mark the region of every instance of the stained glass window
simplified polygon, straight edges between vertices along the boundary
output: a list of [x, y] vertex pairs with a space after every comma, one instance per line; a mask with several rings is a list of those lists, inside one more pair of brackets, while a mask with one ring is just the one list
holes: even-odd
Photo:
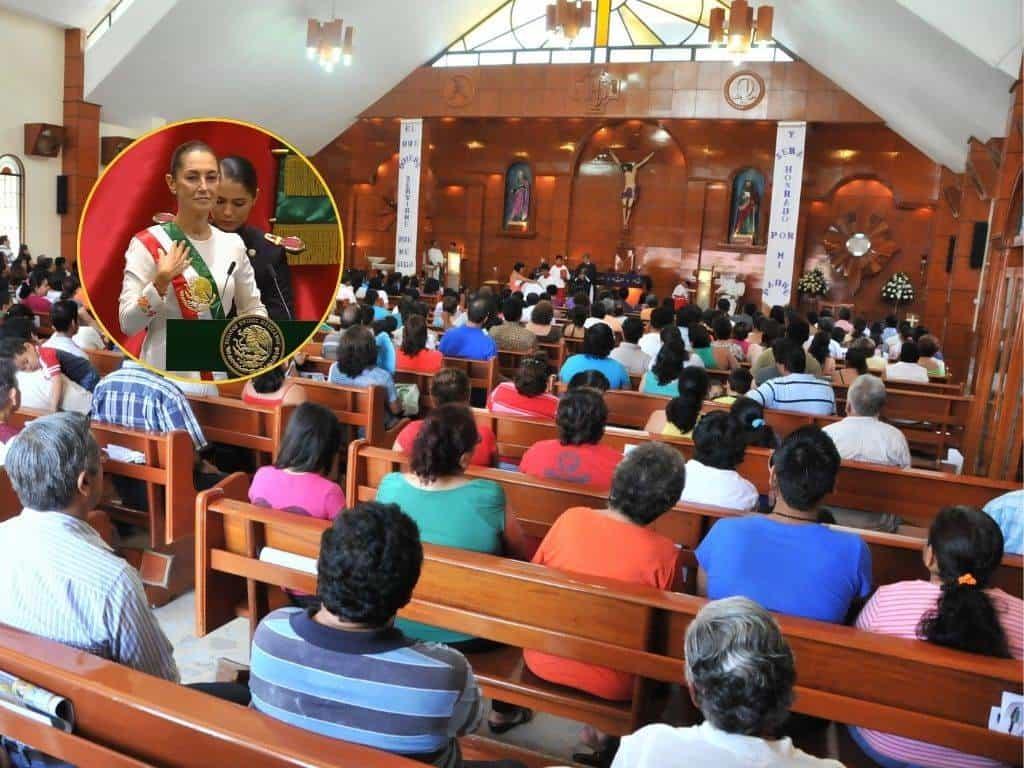
[[[709, 46], [708, 41], [708, 16], [714, 7], [730, 7], [730, 0], [592, 0], [591, 24], [567, 44], [555, 42], [546, 29], [546, 8], [553, 0], [507, 0], [482, 21], [451, 45], [434, 60], [433, 66], [468, 66], [522, 63], [579, 63], [629, 61], [726, 61], [734, 58], [723, 48]], [[794, 56], [771, 41], [765, 46], [756, 46], [743, 57], [744, 61], [795, 61]]]

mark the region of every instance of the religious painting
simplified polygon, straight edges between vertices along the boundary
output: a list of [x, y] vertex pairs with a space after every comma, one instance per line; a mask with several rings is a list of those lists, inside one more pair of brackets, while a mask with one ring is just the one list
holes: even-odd
[[529, 164], [525, 162], [516, 162], [509, 167], [505, 176], [505, 185], [503, 229], [507, 231], [513, 231], [526, 232], [530, 226], [533, 198], [533, 172]]
[[765, 182], [763, 174], [753, 168], [745, 168], [738, 172], [733, 178], [728, 242], [732, 244], [749, 245], [760, 245], [762, 210]]

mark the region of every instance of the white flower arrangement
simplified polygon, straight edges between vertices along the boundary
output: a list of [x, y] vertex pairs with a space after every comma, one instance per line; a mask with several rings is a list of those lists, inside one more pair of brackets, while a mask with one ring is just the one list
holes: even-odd
[[820, 268], [816, 268], [808, 272], [804, 273], [798, 281], [797, 290], [800, 293], [810, 297], [816, 297], [825, 296], [828, 291], [828, 286], [823, 272]]
[[915, 297], [915, 291], [908, 275], [904, 272], [897, 272], [890, 277], [883, 286], [881, 290], [881, 295], [884, 300], [893, 302], [897, 304], [905, 304], [913, 301]]

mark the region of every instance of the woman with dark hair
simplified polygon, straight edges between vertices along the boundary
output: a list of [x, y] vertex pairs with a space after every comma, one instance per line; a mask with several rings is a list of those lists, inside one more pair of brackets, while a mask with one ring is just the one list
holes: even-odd
[[738, 397], [730, 407], [730, 412], [737, 420], [742, 430], [745, 446], [765, 447], [774, 449], [779, 446], [779, 439], [772, 428], [764, 419], [764, 408], [756, 401], [747, 397]]
[[589, 370], [581, 371], [573, 376], [568, 383], [567, 391], [571, 391], [583, 387], [594, 389], [602, 393], [607, 392], [610, 388], [610, 384], [606, 376], [598, 370]]
[[[672, 540], [648, 527], [676, 504], [683, 490], [686, 473], [683, 460], [677, 452], [663, 444], [648, 442], [639, 444], [622, 459], [612, 478], [607, 509], [576, 507], [563, 511], [545, 536], [533, 559], [534, 563], [569, 573], [606, 578], [668, 590], [677, 584], [680, 574], [679, 551]], [[529, 649], [524, 651], [524, 661], [531, 672], [548, 681], [576, 688], [611, 701], [628, 701], [633, 695], [635, 679], [630, 674]], [[593, 727], [586, 727], [582, 735], [583, 742], [598, 753], [607, 746], [607, 738]]]
[[[390, 473], [380, 481], [375, 501], [398, 504], [418, 524], [423, 542], [493, 554], [503, 554], [526, 560], [530, 554], [516, 518], [505, 510], [505, 497], [501, 486], [490, 480], [466, 477], [465, 473], [480, 437], [470, 408], [460, 403], [447, 403], [431, 410], [413, 444], [409, 473]], [[400, 620], [396, 623], [408, 636], [423, 640], [453, 644], [474, 640], [470, 635]]]
[[784, 308], [778, 305], [775, 305], [770, 308], [769, 317], [773, 319], [781, 326], [786, 326], [786, 314]]
[[835, 370], [835, 360], [830, 353], [830, 343], [833, 343], [829, 332], [823, 331], [817, 331], [811, 339], [807, 352], [820, 364], [822, 372], [822, 376], [827, 377], [832, 375]]
[[759, 495], [753, 483], [739, 475], [735, 468], [743, 460], [746, 444], [743, 427], [737, 418], [730, 413], [722, 411], [712, 411], [701, 418], [693, 430], [694, 456], [686, 462], [687, 482], [680, 501], [709, 505], [745, 512], [757, 511]]
[[869, 373], [867, 362], [872, 353], [870, 340], [862, 338], [848, 349], [845, 360], [845, 366], [841, 368], [836, 368], [832, 375], [834, 385], [849, 387], [858, 376]]
[[917, 342], [919, 357], [917, 363], [925, 367], [930, 375], [941, 376], [945, 376], [945, 362], [938, 356], [940, 355], [938, 338], [928, 332], [919, 337]]
[[249, 490], [250, 503], [323, 519], [333, 519], [346, 505], [344, 494], [337, 481], [342, 448], [342, 437], [340, 424], [332, 412], [324, 406], [312, 403], [302, 403], [295, 410], [289, 421], [274, 465], [260, 468], [255, 474]]
[[[128, 336], [146, 330], [140, 356], [142, 361], [161, 371], [166, 369], [167, 320], [174, 319], [196, 321], [227, 318], [230, 314], [267, 316], [251, 261], [241, 238], [211, 226], [210, 219], [219, 190], [220, 170], [218, 158], [208, 145], [200, 141], [189, 141], [174, 149], [165, 182], [178, 204], [173, 219], [138, 232], [128, 246], [118, 312], [121, 331]], [[199, 379], [199, 372], [176, 371], [182, 378]]]
[[591, 388], [578, 388], [564, 394], [558, 403], [556, 419], [559, 435], [558, 439], [540, 441], [529, 447], [522, 457], [519, 468], [520, 472], [541, 479], [550, 479], [574, 483], [604, 491], [610, 489], [613, 474], [623, 455], [619, 451], [601, 444], [608, 416], [608, 410], [601, 393]]
[[[1001, 563], [1004, 551], [1003, 535], [997, 523], [982, 511], [968, 506], [943, 507], [932, 523], [923, 555], [924, 564], [930, 574], [930, 580], [903, 581], [879, 587], [858, 616], [856, 625], [859, 629], [911, 639], [919, 639], [970, 653], [1000, 658], [1024, 659], [1024, 601], [990, 585], [992, 578]], [[971, 768], [993, 765], [992, 761], [956, 752], [948, 748], [858, 727], [850, 727], [851, 735], [868, 756], [881, 765], [953, 765]]]
[[551, 302], [547, 300], [541, 300], [534, 306], [529, 320], [526, 324], [526, 330], [533, 333], [537, 338], [538, 342], [547, 343], [556, 343], [562, 338], [562, 331], [560, 327], [553, 324], [554, 314], [554, 308]]
[[279, 364], [273, 368], [247, 381], [242, 389], [242, 400], [250, 404], [270, 406], [297, 406], [307, 401], [306, 391], [301, 385], [301, 379], [287, 377], [287, 364]]
[[585, 326], [588, 316], [588, 309], [586, 305], [578, 304], [570, 310], [568, 315], [569, 321], [562, 330], [562, 336], [564, 339], [576, 341], [582, 340], [585, 336]]
[[704, 367], [712, 369], [718, 368], [718, 362], [711, 347], [711, 337], [704, 325], [698, 321], [689, 326], [688, 332], [690, 344], [694, 354], [702, 360]]
[[428, 337], [428, 331], [425, 318], [417, 313], [409, 313], [405, 322], [402, 333], [402, 341], [396, 356], [396, 370], [411, 371], [416, 373], [435, 374], [442, 368], [443, 356], [439, 351], [426, 349]]
[[738, 359], [734, 353], [734, 345], [732, 339], [733, 327], [728, 315], [721, 315], [714, 320], [713, 325], [714, 340], [711, 344], [711, 350], [715, 365], [709, 366], [719, 370], [733, 370], [740, 367]]
[[386, 389], [390, 412], [396, 416], [401, 414], [401, 407], [394, 381], [390, 373], [377, 365], [378, 354], [376, 341], [373, 333], [367, 326], [357, 325], [345, 330], [341, 337], [337, 353], [337, 362], [331, 365], [328, 374], [329, 383], [347, 386], [366, 387], [379, 386]]
[[487, 409], [494, 413], [531, 417], [553, 420], [557, 412], [559, 401], [558, 397], [547, 392], [549, 365], [545, 355], [541, 353], [535, 356], [523, 358], [517, 371], [514, 382], [501, 382], [489, 395]]
[[27, 282], [20, 287], [18, 295], [22, 304], [36, 313], [48, 314], [51, 310], [53, 304], [47, 297], [49, 286], [48, 274], [44, 271], [35, 270], [28, 277]]
[[[430, 392], [434, 408], [450, 403], [454, 403], [469, 406], [471, 397], [470, 381], [464, 370], [452, 368], [443, 368], [431, 379]], [[489, 426], [478, 425], [479, 439], [473, 452], [471, 465], [489, 467], [494, 466], [496, 457], [496, 437]], [[414, 420], [404, 427], [399, 434], [392, 449], [408, 454], [413, 453], [415, 441], [425, 423], [424, 420]]]
[[705, 369], [694, 367], [685, 367], [678, 378], [678, 395], [669, 402], [665, 411], [666, 421], [661, 434], [677, 437], [691, 437], [694, 428], [700, 418], [702, 406], [710, 388], [710, 381]]
[[678, 393], [678, 378], [690, 356], [679, 336], [669, 336], [669, 341], [663, 343], [649, 371], [642, 376], [640, 391], [645, 394], [672, 396]]
[[731, 351], [736, 359], [741, 362], [748, 360], [748, 352], [750, 345], [748, 338], [751, 332], [751, 326], [744, 322], [737, 322], [732, 329]]
[[528, 276], [524, 274], [525, 264], [521, 261], [515, 263], [509, 278], [508, 287], [511, 291], [516, 291], [520, 289], [521, 284], [529, 280]]
[[267, 239], [266, 231], [246, 223], [259, 194], [258, 175], [253, 165], [246, 157], [231, 156], [220, 159], [221, 178], [212, 214], [213, 224], [223, 231], [238, 234], [244, 242], [255, 273], [257, 283], [263, 303], [272, 319], [279, 320], [295, 319], [291, 276], [284, 247]]
[[615, 339], [611, 328], [603, 322], [598, 322], [586, 330], [584, 337], [583, 352], [569, 357], [563, 365], [559, 373], [560, 381], [567, 382], [576, 374], [584, 370], [598, 370], [606, 376], [612, 389], [630, 389], [630, 380], [628, 372], [621, 363], [608, 356], [615, 347]]
[[2, 468], [6, 454], [8, 442], [19, 433], [21, 427], [14, 427], [9, 422], [10, 417], [20, 406], [20, 394], [17, 378], [17, 369], [13, 361], [6, 359], [0, 359], [0, 466]]

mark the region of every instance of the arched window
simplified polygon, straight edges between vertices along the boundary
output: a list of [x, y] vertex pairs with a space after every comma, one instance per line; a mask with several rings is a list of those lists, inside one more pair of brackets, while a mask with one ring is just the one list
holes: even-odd
[[17, 157], [8, 154], [0, 156], [0, 236], [7, 235], [11, 249], [14, 253], [18, 252], [23, 231], [24, 213], [24, 167]]

